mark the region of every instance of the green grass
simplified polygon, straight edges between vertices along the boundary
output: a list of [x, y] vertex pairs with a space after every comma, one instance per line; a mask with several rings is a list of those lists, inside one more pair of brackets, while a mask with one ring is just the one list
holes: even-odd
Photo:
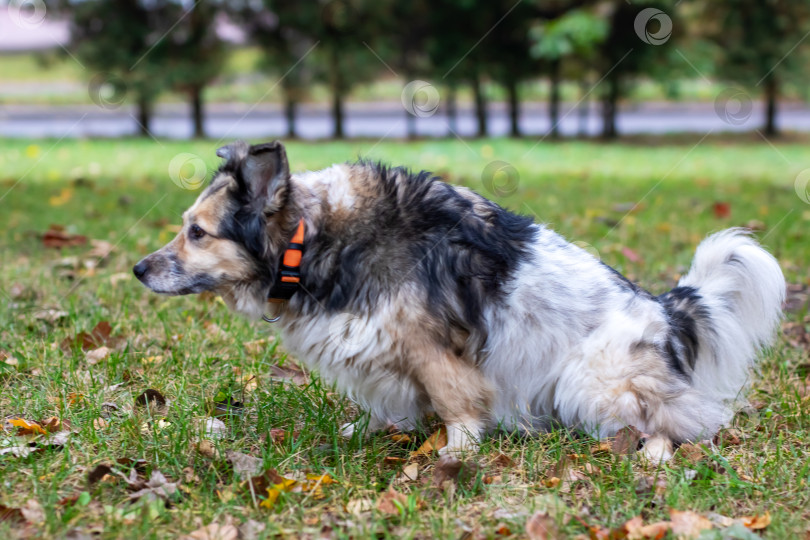
[[[357, 411], [314, 373], [303, 386], [272, 377], [271, 367], [291, 360], [266, 323], [249, 323], [231, 314], [217, 299], [198, 297], [167, 298], [151, 294], [128, 275], [133, 262], [166, 242], [196, 193], [179, 188], [168, 176], [169, 161], [179, 153], [194, 153], [213, 169], [215, 142], [91, 141], [0, 141], [0, 297], [0, 349], [17, 361], [0, 360], [0, 415], [39, 420], [54, 416], [70, 423], [73, 432], [65, 448], [47, 447], [26, 457], [0, 456], [0, 505], [17, 509], [33, 498], [45, 509], [45, 523], [27, 526], [28, 534], [61, 538], [73, 530], [106, 538], [165, 537], [188, 532], [210, 523], [261, 521], [266, 536], [316, 536], [327, 526], [334, 536], [361, 538], [428, 537], [459, 538], [464, 528], [483, 538], [521, 534], [528, 514], [547, 508], [566, 535], [589, 534], [583, 523], [612, 528], [639, 514], [647, 523], [668, 518], [669, 508], [738, 517], [770, 512], [773, 521], [763, 534], [771, 538], [801, 537], [810, 518], [808, 448], [810, 405], [797, 367], [808, 362], [807, 349], [792, 347], [784, 337], [765, 359], [751, 396], [759, 409], [735, 420], [743, 436], [742, 444], [722, 446], [700, 460], [675, 459], [660, 469], [668, 487], [660, 496], [637, 489], [639, 478], [656, 470], [638, 459], [595, 452], [595, 441], [560, 430], [528, 438], [500, 434], [488, 437], [473, 460], [482, 466], [474, 479], [447, 492], [430, 486], [435, 457], [418, 457], [420, 479], [395, 488], [409, 497], [396, 517], [373, 508], [403, 465], [384, 458], [407, 458], [428, 433], [412, 434], [413, 443], [400, 444], [387, 435], [344, 441], [337, 428]], [[504, 140], [399, 142], [289, 143], [288, 152], [293, 169], [317, 168], [360, 156], [437, 171], [449, 182], [465, 184], [596, 249], [602, 259], [656, 292], [666, 290], [687, 267], [697, 242], [708, 233], [732, 225], [758, 224], [762, 241], [779, 259], [790, 283], [808, 285], [810, 208], [794, 191], [795, 177], [810, 165], [803, 141], [776, 145], [710, 138], [634, 145], [573, 142], [554, 144]], [[197, 448], [217, 395], [245, 403], [238, 413], [224, 418], [228, 433], [214, 444], [221, 453], [231, 450], [253, 455], [286, 477], [327, 473], [340, 483], [323, 486], [323, 499], [304, 493], [282, 493], [272, 510], [258, 506], [225, 459], [203, 454]], [[143, 473], [158, 469], [181, 487], [168, 503], [129, 502], [126, 484], [121, 478], [88, 485], [87, 474], [97, 463], [121, 459], [144, 460]], [[92, 365], [81, 351], [63, 351], [60, 342], [107, 320], [122, 342], [107, 359]], [[45, 249], [39, 236], [52, 224], [64, 225], [67, 231], [110, 242], [116, 250], [96, 267], [86, 248]], [[171, 400], [167, 410], [147, 410], [134, 404], [137, 396], [152, 387]], [[499, 160], [514, 166], [515, 180], [481, 181], [486, 165]], [[565, 460], [584, 477], [572, 485], [550, 481]], [[793, 333], [810, 325], [805, 308], [786, 316]], [[53, 322], [38, 317], [44, 308], [62, 310], [66, 316]], [[731, 204], [731, 216], [720, 219], [712, 209], [717, 201]], [[20, 523], [0, 520], [0, 538], [20, 529]], [[630, 248], [643, 258], [640, 262], [629, 261], [622, 248]], [[14, 440], [10, 433], [0, 433], [0, 449]], [[641, 205], [625, 217], [629, 202]], [[494, 459], [502, 452], [512, 461]], [[117, 465], [127, 475], [131, 466]]]

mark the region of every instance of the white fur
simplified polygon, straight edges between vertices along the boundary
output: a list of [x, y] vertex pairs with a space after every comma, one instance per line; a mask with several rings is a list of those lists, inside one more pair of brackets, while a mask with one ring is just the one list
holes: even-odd
[[[742, 390], [760, 347], [768, 343], [777, 325], [784, 296], [784, 284], [779, 264], [747, 235], [734, 229], [710, 237], [698, 247], [692, 270], [680, 282], [698, 289], [711, 315], [711, 328], [700, 329], [700, 348], [693, 385], [676, 377], [658, 355], [634, 353], [632, 345], [666, 330], [668, 324], [661, 305], [649, 297], [639, 296], [617, 283], [616, 277], [589, 253], [569, 243], [551, 231], [541, 226], [534, 252], [518, 271], [506, 306], [492, 306], [486, 314], [489, 337], [481, 370], [497, 391], [487, 428], [499, 426], [530, 430], [545, 427], [552, 418], [570, 426], [580, 426], [602, 438], [630, 424], [643, 431], [680, 440], [694, 439], [712, 434], [729, 418], [731, 403]], [[395, 308], [413, 296], [401, 295], [363, 319], [347, 313], [334, 316], [322, 314], [297, 323], [293, 332], [284, 324], [286, 345], [370, 412], [373, 427], [395, 424], [407, 429], [417, 422], [430, 406], [417, 401], [419, 391], [407, 377], [398, 376], [390, 367], [397, 357], [398, 336], [375, 330], [396, 327]], [[354, 356], [354, 368], [346, 368], [345, 359]], [[455, 446], [462, 450], [469, 442], [460, 439]], [[465, 426], [477, 432], [480, 426]]]

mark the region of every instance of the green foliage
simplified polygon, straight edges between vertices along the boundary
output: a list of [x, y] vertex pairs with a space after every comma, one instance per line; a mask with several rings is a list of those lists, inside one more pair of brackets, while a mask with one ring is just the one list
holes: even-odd
[[530, 51], [534, 58], [556, 60], [572, 55], [584, 59], [592, 58], [597, 52], [599, 46], [607, 36], [608, 25], [606, 20], [586, 10], [575, 10], [563, 15], [559, 18], [534, 26], [529, 33], [533, 41]]

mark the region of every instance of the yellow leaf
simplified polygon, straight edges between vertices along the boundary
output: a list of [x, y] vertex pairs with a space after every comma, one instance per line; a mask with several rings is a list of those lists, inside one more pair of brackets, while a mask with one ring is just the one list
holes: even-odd
[[748, 528], [754, 530], [758, 530], [766, 528], [771, 522], [771, 518], [769, 512], [764, 512], [766, 513], [762, 515], [758, 515], [747, 517], [742, 517], [743, 524]]
[[259, 505], [270, 510], [273, 507], [279, 496], [283, 492], [287, 492], [291, 490], [293, 486], [295, 486], [296, 482], [295, 480], [284, 478], [282, 482], [267, 488], [268, 497]]
[[447, 445], [447, 435], [445, 427], [442, 427], [435, 432], [415, 451], [411, 452], [411, 458], [425, 455], [430, 455], [433, 451], [437, 451]]
[[71, 200], [74, 192], [72, 188], [65, 188], [61, 190], [60, 195], [49, 197], [49, 204], [52, 206], [61, 206], [65, 204]]
[[21, 434], [31, 434], [36, 433], [46, 435], [46, 431], [38, 424], [34, 422], [29, 422], [21, 418], [13, 418], [8, 421], [11, 425], [19, 428], [22, 430]]
[[324, 474], [320, 475], [314, 474], [307, 474], [306, 476], [307, 480], [313, 481], [320, 484], [325, 485], [339, 483], [328, 474]]

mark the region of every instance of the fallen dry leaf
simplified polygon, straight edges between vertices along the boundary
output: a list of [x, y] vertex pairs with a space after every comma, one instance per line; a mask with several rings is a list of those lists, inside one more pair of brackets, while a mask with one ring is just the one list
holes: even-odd
[[20, 523], [26, 521], [20, 509], [18, 508], [13, 508], [0, 504], [0, 523], [8, 522], [11, 523]]
[[448, 455], [444, 455], [439, 458], [434, 467], [432, 485], [435, 487], [442, 487], [446, 481], [451, 481], [457, 484], [468, 484], [476, 477], [481, 467], [476, 463], [468, 461], [463, 462], [454, 456]]
[[207, 526], [201, 528], [185, 536], [181, 536], [181, 540], [237, 540], [239, 537], [239, 530], [234, 526], [230, 524], [222, 525], [216, 523], [212, 523]]
[[25, 435], [48, 434], [38, 423], [29, 421], [22, 418], [11, 418], [7, 420], [10, 425], [16, 427], [18, 435]]
[[135, 402], [136, 406], [143, 407], [148, 407], [156, 413], [162, 414], [167, 409], [167, 400], [163, 394], [156, 390], [152, 389], [147, 389], [135, 398]]
[[133, 469], [129, 478], [124, 477], [131, 489], [138, 490], [128, 496], [132, 500], [143, 498], [147, 500], [167, 499], [177, 491], [177, 487], [176, 483], [170, 483], [160, 471], [156, 470], [153, 471], [148, 481], [145, 482], [137, 477], [135, 473], [135, 469]]
[[408, 497], [405, 495], [394, 490], [393, 487], [389, 487], [388, 491], [387, 491], [381, 495], [376, 504], [377, 510], [385, 514], [394, 515], [400, 515], [408, 506]]
[[108, 321], [100, 321], [89, 333], [83, 331], [72, 337], [65, 338], [60, 344], [60, 348], [67, 353], [72, 352], [76, 347], [80, 347], [85, 352], [105, 346], [113, 348], [117, 347], [124, 339], [117, 336], [112, 336], [112, 327]]
[[558, 529], [555, 521], [550, 517], [548, 513], [538, 511], [528, 519], [525, 526], [525, 530], [529, 540], [555, 540], [562, 537]]
[[299, 386], [308, 384], [309, 380], [307, 375], [301, 367], [291, 361], [287, 360], [283, 366], [275, 365], [270, 367], [270, 377], [277, 380], [288, 380]]
[[416, 481], [418, 478], [418, 464], [412, 463], [407, 465], [402, 469], [401, 473], [394, 481], [394, 485], [397, 485]]
[[680, 538], [697, 538], [703, 530], [708, 530], [713, 528], [711, 521], [704, 517], [692, 511], [680, 511], [670, 508], [671, 530], [673, 535]]
[[45, 247], [58, 249], [62, 248], [86, 245], [88, 240], [86, 236], [67, 233], [62, 225], [51, 224], [48, 229], [42, 236], [42, 242]]
[[771, 522], [771, 517], [769, 512], [765, 512], [764, 514], [747, 517], [743, 517], [742, 520], [743, 525], [749, 529], [754, 530], [760, 530], [766, 528]]
[[29, 499], [20, 510], [25, 520], [32, 524], [39, 524], [44, 522], [46, 517], [45, 512], [41, 505], [35, 499]]
[[677, 449], [677, 455], [684, 460], [692, 464], [695, 464], [702, 460], [706, 457], [706, 453], [701, 446], [689, 443], [684, 443]]
[[254, 476], [261, 472], [263, 461], [260, 459], [246, 454], [234, 451], [226, 451], [226, 458], [232, 465], [235, 473], [244, 479]]
[[102, 480], [102, 479], [113, 471], [112, 467], [108, 464], [104, 463], [100, 463], [88, 472], [87, 479], [88, 484], [92, 486], [94, 484]]
[[445, 427], [441, 427], [441, 428], [428, 437], [428, 439], [415, 451], [411, 452], [411, 458], [427, 455], [431, 455], [435, 451], [436, 451], [447, 446], [447, 435]]
[[89, 351], [85, 354], [85, 358], [89, 365], [93, 365], [104, 360], [108, 358], [110, 354], [110, 349], [104, 345], [100, 347]]
[[618, 431], [614, 437], [610, 441], [612, 452], [617, 455], [626, 455], [635, 453], [638, 449], [639, 443], [645, 435], [633, 426], [628, 426]]
[[92, 239], [91, 238], [90, 243], [93, 248], [89, 250], [85, 256], [98, 259], [104, 259], [113, 251], [114, 247], [110, 242], [104, 240]]

